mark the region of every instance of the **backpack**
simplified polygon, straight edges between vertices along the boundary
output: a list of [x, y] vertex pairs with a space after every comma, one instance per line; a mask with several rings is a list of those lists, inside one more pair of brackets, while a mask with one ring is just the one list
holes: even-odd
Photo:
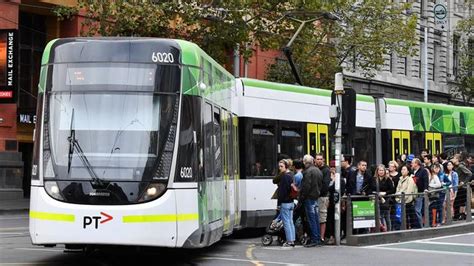
[[291, 183], [290, 190], [290, 198], [293, 199], [297, 199], [299, 193], [299, 189], [296, 184], [293, 176], [293, 182]]

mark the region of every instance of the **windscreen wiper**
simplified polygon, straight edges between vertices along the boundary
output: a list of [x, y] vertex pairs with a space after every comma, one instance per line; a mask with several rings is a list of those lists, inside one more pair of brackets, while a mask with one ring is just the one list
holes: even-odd
[[91, 176], [93, 185], [101, 186], [105, 185], [104, 184], [103, 180], [99, 178], [93, 169], [92, 165], [90, 163], [84, 153], [78, 141], [75, 137], [75, 129], [73, 129], [72, 125], [74, 118], [74, 110], [73, 108], [72, 113], [70, 129], [70, 135], [68, 138], [69, 143], [68, 164], [68, 172], [69, 174], [70, 170], [73, 152], [76, 151], [79, 156], [79, 157], [83, 164], [86, 168], [90, 175]]

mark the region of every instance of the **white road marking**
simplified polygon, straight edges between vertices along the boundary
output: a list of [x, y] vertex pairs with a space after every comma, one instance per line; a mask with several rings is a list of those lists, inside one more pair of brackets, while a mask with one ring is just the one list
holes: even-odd
[[[232, 261], [247, 262], [252, 263], [252, 260], [243, 259], [227, 258], [215, 257], [210, 256], [206, 257], [202, 257], [197, 259], [200, 260], [217, 260]], [[305, 264], [285, 263], [283, 262], [264, 261], [259, 261], [260, 263], [269, 264], [286, 265], [291, 266], [295, 265], [293, 266], [307, 265]]]
[[412, 242], [416, 243], [431, 244], [440, 245], [447, 245], [464, 246], [469, 246], [474, 247], [474, 244], [461, 243], [443, 242], [437, 242], [425, 240], [419, 240], [415, 241]]
[[460, 255], [465, 256], [474, 257], [474, 254], [463, 253], [455, 252], [444, 251], [430, 250], [419, 250], [404, 248], [393, 248], [376, 246], [373, 246], [369, 247], [365, 247], [363, 248], [374, 249], [385, 250], [402, 251], [415, 252], [424, 253], [437, 254], [456, 255]]

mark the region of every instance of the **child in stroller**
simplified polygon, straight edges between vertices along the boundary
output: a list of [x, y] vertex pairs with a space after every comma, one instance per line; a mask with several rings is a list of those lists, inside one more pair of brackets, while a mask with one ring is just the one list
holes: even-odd
[[[283, 222], [280, 217], [279, 212], [268, 226], [267, 226], [266, 230], [266, 234], [262, 236], [261, 241], [264, 246], [270, 246], [273, 242], [273, 237], [276, 236], [278, 244], [282, 244], [286, 242], [285, 232], [283, 226]], [[296, 238], [296, 242], [302, 245], [306, 244], [309, 238], [309, 234], [306, 234], [307, 228], [306, 218], [302, 204], [296, 204], [293, 214], [293, 219], [295, 226]]]

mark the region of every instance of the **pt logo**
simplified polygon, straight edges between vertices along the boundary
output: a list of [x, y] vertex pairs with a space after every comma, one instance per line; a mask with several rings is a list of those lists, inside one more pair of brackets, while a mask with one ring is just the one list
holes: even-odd
[[100, 212], [101, 216], [84, 216], [83, 221], [83, 229], [93, 224], [95, 229], [98, 229], [99, 223], [102, 224], [112, 220], [113, 218], [112, 216], [103, 212]]

